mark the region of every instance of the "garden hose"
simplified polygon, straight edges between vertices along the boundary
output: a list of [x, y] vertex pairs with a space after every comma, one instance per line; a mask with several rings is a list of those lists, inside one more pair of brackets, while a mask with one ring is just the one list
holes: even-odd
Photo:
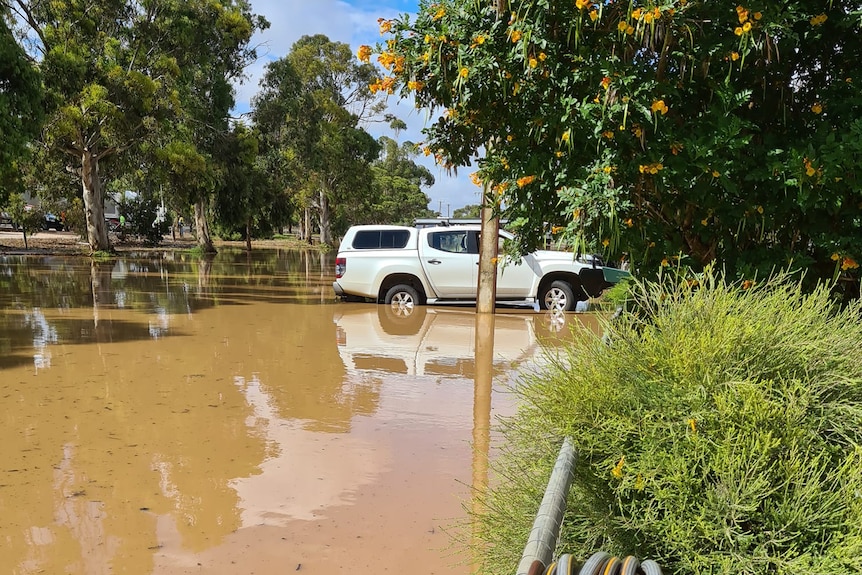
[[661, 568], [654, 560], [646, 560], [641, 563], [635, 556], [628, 556], [621, 560], [605, 552], [596, 552], [581, 566], [568, 554], [564, 554], [545, 568], [544, 564], [537, 560], [530, 566], [529, 575], [662, 575]]

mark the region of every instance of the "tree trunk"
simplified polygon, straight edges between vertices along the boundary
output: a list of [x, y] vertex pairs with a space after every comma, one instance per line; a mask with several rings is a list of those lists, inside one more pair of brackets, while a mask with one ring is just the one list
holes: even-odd
[[320, 210], [319, 214], [320, 234], [320, 240], [322, 244], [330, 245], [332, 243], [331, 230], [331, 215], [329, 202], [324, 189], [321, 189], [319, 193], [319, 206]]
[[204, 253], [211, 253], [213, 254], [217, 252], [212, 242], [209, 231], [208, 223], [206, 217], [206, 208], [205, 199], [201, 197], [194, 205], [194, 210], [196, 237], [198, 246], [201, 247]]
[[477, 288], [477, 304], [476, 309], [477, 313], [493, 313], [495, 305], [499, 226], [499, 221], [494, 212], [494, 206], [492, 202], [490, 185], [486, 182], [483, 191], [483, 196], [481, 212], [481, 236], [479, 250], [479, 266]]
[[247, 219], [246, 226], [246, 244], [247, 250], [249, 253], [252, 249], [251, 240], [251, 219]]
[[307, 206], [304, 213], [303, 230], [303, 235], [302, 239], [312, 244], [312, 237], [311, 214], [311, 209]]
[[81, 175], [86, 228], [88, 241], [91, 251], [110, 251], [111, 247], [107, 232], [104, 215], [104, 208], [100, 177], [98, 167], [98, 158], [91, 150], [85, 149], [81, 156], [82, 164]]

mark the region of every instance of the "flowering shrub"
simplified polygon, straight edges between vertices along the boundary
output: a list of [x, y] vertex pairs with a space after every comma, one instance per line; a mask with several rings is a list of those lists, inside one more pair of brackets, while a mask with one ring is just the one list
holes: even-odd
[[518, 390], [522, 400], [518, 415], [504, 425], [509, 451], [497, 465], [504, 478], [485, 501], [487, 514], [478, 518], [487, 573], [513, 573], [555, 456], [559, 438], [571, 435], [579, 457], [559, 549], [584, 559], [601, 548], [621, 557], [630, 554], [657, 559], [667, 573], [689, 574], [786, 573], [812, 575], [862, 572], [862, 361], [862, 303], [857, 301], [840, 311], [835, 309], [825, 288], [805, 296], [796, 278], [729, 284], [708, 273], [699, 278], [635, 284], [633, 309], [608, 325], [603, 336], [578, 331], [570, 349], [550, 357], [547, 367], [524, 378]]
[[[717, 259], [730, 271], [746, 278], [792, 262], [813, 268], [809, 278], [834, 276], [833, 252], [857, 259], [862, 255], [862, 103], [862, 28], [852, 0], [825, 2], [643, 0], [615, 2], [528, 0], [518, 2], [459, 0], [421, 0], [418, 15], [380, 21], [381, 44], [359, 48], [359, 59], [379, 62], [382, 76], [370, 88], [415, 100], [416, 106], [443, 113], [425, 129], [425, 146], [444, 168], [466, 166], [480, 149], [480, 180], [507, 187], [494, 187], [502, 216], [519, 229], [524, 251], [540, 243], [549, 225], [564, 227], [567, 241], [613, 258], [626, 251], [640, 271], [655, 270], [666, 255], [684, 252], [697, 267]], [[839, 269], [842, 279], [856, 279], [855, 268]]]

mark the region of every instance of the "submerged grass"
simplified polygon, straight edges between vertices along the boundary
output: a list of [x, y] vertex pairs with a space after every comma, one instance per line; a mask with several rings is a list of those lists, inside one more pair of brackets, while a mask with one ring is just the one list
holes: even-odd
[[558, 550], [584, 559], [596, 551], [655, 558], [669, 573], [759, 573], [829, 574], [862, 572], [862, 306], [857, 302], [843, 309], [834, 308], [825, 286], [808, 295], [786, 274], [746, 290], [708, 274], [697, 286], [688, 282], [634, 283], [635, 313], [625, 314], [607, 326], [605, 338], [580, 332], [569, 349], [549, 357], [546, 366], [522, 379], [518, 387], [520, 412], [504, 424], [505, 449], [495, 465], [500, 481], [483, 499], [484, 512], [474, 518], [483, 574], [514, 574], [562, 436], [571, 435], [580, 454]]

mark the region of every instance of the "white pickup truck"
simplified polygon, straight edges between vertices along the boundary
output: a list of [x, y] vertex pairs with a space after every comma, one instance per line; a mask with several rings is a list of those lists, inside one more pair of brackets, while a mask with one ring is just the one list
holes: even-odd
[[[403, 307], [425, 304], [473, 302], [476, 298], [478, 275], [480, 225], [446, 226], [418, 228], [402, 226], [365, 225], [351, 227], [341, 243], [336, 259], [336, 281], [332, 284], [336, 295], [344, 299], [357, 300], [369, 299], [379, 303], [392, 304]], [[571, 252], [551, 251], [537, 251], [518, 259], [501, 256], [498, 262], [497, 302], [537, 302], [542, 309], [572, 311], [578, 302], [600, 295], [602, 291], [629, 273], [624, 271], [599, 265], [597, 258], [581, 261]], [[500, 230], [500, 243], [513, 237], [508, 232]]]

